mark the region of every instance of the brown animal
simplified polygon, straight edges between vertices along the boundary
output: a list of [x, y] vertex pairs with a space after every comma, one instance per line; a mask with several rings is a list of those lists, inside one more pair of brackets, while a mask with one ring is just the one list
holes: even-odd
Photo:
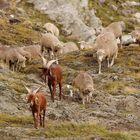
[[[59, 85], [59, 97], [61, 101], [62, 95], [62, 71], [61, 67], [57, 64], [52, 64], [58, 60], [52, 60], [47, 63], [46, 59], [43, 57], [42, 56], [43, 62], [43, 68], [40, 68], [43, 70], [43, 74], [45, 78], [45, 83], [47, 79], [48, 81], [48, 86], [50, 90], [51, 94], [51, 98], [54, 103], [54, 97], [56, 94], [56, 87], [58, 83]], [[53, 87], [53, 91], [52, 89]]]
[[[41, 87], [40, 87], [33, 91], [25, 86], [25, 87], [29, 94], [27, 95], [26, 100], [27, 98], [27, 103], [30, 103], [30, 106], [34, 120], [34, 127], [37, 128], [38, 128], [39, 124], [40, 121], [40, 126], [44, 125], [42, 126], [45, 127], [45, 120], [46, 104], [47, 104], [46, 97], [47, 96], [43, 95], [45, 94], [39, 91]], [[43, 119], [42, 121], [42, 116], [41, 114], [43, 111]]]

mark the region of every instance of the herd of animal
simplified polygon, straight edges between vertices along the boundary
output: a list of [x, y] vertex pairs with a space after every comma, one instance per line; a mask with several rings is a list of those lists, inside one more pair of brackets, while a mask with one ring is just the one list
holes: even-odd
[[[54, 103], [56, 92], [56, 86], [59, 85], [59, 99], [62, 100], [62, 84], [63, 74], [61, 66], [58, 63], [58, 57], [70, 52], [75, 51], [86, 49], [96, 50], [97, 61], [99, 66], [98, 73], [101, 74], [101, 67], [102, 62], [106, 57], [107, 63], [107, 67], [111, 67], [114, 63], [114, 62], [117, 57], [118, 53], [118, 49], [117, 38], [120, 38], [120, 46], [122, 46], [121, 40], [123, 32], [125, 29], [125, 24], [122, 20], [117, 22], [113, 22], [101, 31], [101, 32], [97, 37], [94, 44], [83, 41], [77, 42], [81, 45], [78, 47], [75, 43], [71, 42], [64, 43], [59, 40], [59, 30], [54, 24], [50, 23], [46, 23], [44, 26], [46, 33], [42, 34], [39, 45], [36, 45], [12, 48], [7, 46], [2, 46], [1, 44], [0, 51], [0, 59], [4, 62], [8, 64], [9, 68], [14, 71], [20, 71], [21, 67], [26, 67], [26, 62], [30, 61], [37, 57], [42, 59], [42, 75], [44, 76], [45, 82], [47, 82], [51, 94], [51, 98]], [[47, 105], [46, 96], [40, 91], [40, 87], [33, 91], [25, 86], [25, 87], [29, 94], [27, 96], [27, 101], [30, 105], [32, 112], [34, 120], [34, 128], [38, 128], [39, 125], [45, 127], [45, 121], [46, 103]], [[85, 102], [90, 102], [94, 89], [94, 85], [92, 77], [86, 72], [82, 71], [74, 78], [72, 86], [80, 90], [80, 96], [82, 99], [82, 103], [85, 104]], [[131, 34], [133, 38], [140, 42], [140, 29], [136, 29]], [[43, 120], [41, 113], [43, 110]], [[70, 95], [73, 96], [72, 90]]]

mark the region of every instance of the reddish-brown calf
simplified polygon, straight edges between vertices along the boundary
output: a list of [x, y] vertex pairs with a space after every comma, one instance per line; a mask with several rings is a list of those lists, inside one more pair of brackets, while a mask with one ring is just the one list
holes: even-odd
[[[27, 98], [27, 103], [30, 103], [30, 106], [34, 120], [34, 127], [37, 128], [39, 127], [39, 123], [40, 121], [40, 126], [46, 127], [45, 126], [45, 120], [46, 104], [47, 104], [46, 97], [44, 94], [45, 93], [39, 92], [39, 90], [41, 87], [37, 89], [32, 92], [29, 88], [25, 87], [27, 90], [29, 94], [28, 94], [26, 98]], [[40, 113], [43, 113], [43, 117], [42, 119], [42, 114]]]

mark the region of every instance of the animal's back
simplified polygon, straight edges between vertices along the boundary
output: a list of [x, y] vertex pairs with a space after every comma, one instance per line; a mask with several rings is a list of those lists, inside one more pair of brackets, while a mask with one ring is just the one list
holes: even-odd
[[51, 69], [52, 75], [58, 76], [57, 77], [57, 82], [60, 82], [62, 79], [62, 70], [60, 66], [56, 64], [53, 64], [50, 69]]
[[95, 44], [98, 46], [97, 49], [102, 49], [107, 53], [105, 54], [115, 53], [118, 48], [117, 43], [117, 41], [113, 33], [111, 32], [105, 32], [101, 34], [97, 37]]
[[93, 85], [93, 81], [92, 78], [88, 73], [84, 72], [80, 72], [76, 77], [73, 82], [74, 86], [80, 89], [80, 90], [84, 90], [82, 89], [86, 88], [86, 86]]
[[41, 110], [46, 108], [47, 102], [45, 94], [43, 92], [40, 92], [36, 93], [36, 97], [39, 99], [37, 100], [39, 104], [40, 101], [40, 106]]

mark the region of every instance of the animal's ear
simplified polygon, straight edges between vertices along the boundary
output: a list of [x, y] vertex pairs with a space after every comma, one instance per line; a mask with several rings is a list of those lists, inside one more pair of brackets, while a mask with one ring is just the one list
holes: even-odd
[[41, 86], [32, 92], [34, 93], [32, 94], [35, 94], [40, 90], [42, 86]]
[[30, 89], [24, 85], [24, 86], [28, 92], [29, 93], [31, 93], [31, 89]]

